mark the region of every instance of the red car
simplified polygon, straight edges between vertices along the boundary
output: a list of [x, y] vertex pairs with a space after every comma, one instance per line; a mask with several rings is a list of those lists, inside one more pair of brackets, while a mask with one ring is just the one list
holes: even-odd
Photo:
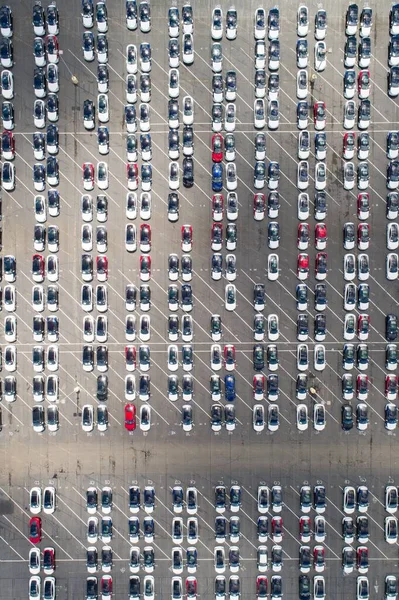
[[298, 255], [297, 264], [297, 275], [298, 279], [303, 280], [307, 279], [309, 275], [309, 255], [307, 254], [302, 253]]
[[128, 188], [131, 190], [136, 190], [138, 187], [138, 167], [137, 163], [127, 163], [126, 166], [127, 179], [128, 183]]
[[367, 375], [363, 374], [358, 374], [357, 376], [356, 385], [357, 399], [363, 401], [367, 399], [368, 395], [369, 380]]
[[366, 314], [360, 314], [358, 318], [358, 327], [357, 334], [359, 338], [359, 340], [363, 341], [368, 339], [368, 337], [370, 330], [370, 316]]
[[223, 136], [219, 133], [215, 133], [212, 137], [212, 161], [218, 163], [222, 161], [223, 157]]
[[254, 196], [253, 205], [254, 219], [260, 221], [258, 220], [263, 220], [265, 216], [266, 204], [266, 199], [265, 194], [261, 193], [255, 193]]
[[328, 237], [327, 239], [327, 228], [325, 223], [320, 223], [316, 225], [315, 232], [315, 245], [317, 250], [325, 250]]
[[344, 134], [343, 141], [343, 155], [345, 159], [350, 160], [354, 157], [354, 155], [356, 147], [356, 134], [353, 132], [348, 132]]
[[189, 598], [196, 599], [197, 595], [197, 580], [194, 576], [190, 576], [186, 578], [186, 588], [187, 598]]
[[393, 374], [387, 374], [385, 377], [385, 395], [388, 400], [392, 401], [396, 401], [397, 397], [398, 389], [398, 376], [397, 376]]
[[83, 184], [84, 188], [86, 191], [90, 191], [94, 189], [94, 178], [95, 174], [94, 167], [93, 163], [85, 162], [82, 167], [83, 177]]
[[3, 131], [2, 136], [1, 143], [3, 159], [7, 160], [13, 160], [15, 157], [15, 139], [11, 131]]
[[257, 577], [256, 584], [256, 591], [258, 599], [262, 598], [266, 598], [268, 593], [268, 581], [267, 577], [262, 575], [258, 575]]
[[45, 270], [45, 263], [44, 258], [40, 255], [35, 253], [32, 257], [32, 277], [33, 281], [40, 283], [44, 280]]
[[223, 194], [217, 193], [219, 194], [214, 194], [212, 198], [212, 217], [214, 221], [219, 221], [223, 220], [224, 210], [224, 199]]
[[107, 256], [103, 255], [105, 256], [97, 256], [96, 260], [97, 276], [98, 280], [101, 281], [106, 281], [108, 278], [108, 261]]
[[125, 428], [129, 431], [134, 431], [136, 428], [136, 408], [134, 404], [133, 403], [129, 403], [127, 404], [126, 404], [124, 409], [125, 419]]
[[370, 204], [369, 195], [367, 192], [363, 192], [358, 194], [357, 203], [357, 210], [358, 218], [361, 220], [365, 220], [369, 217], [370, 211]]
[[322, 130], [325, 128], [326, 124], [326, 106], [324, 102], [320, 101], [314, 103], [314, 125], [316, 130]]
[[316, 254], [315, 266], [315, 276], [317, 280], [323, 280], [326, 278], [327, 274], [327, 253], [323, 252], [320, 252]]
[[364, 99], [369, 97], [370, 91], [370, 71], [368, 70], [361, 70], [358, 75], [358, 94], [360, 99]]
[[265, 391], [265, 379], [264, 375], [260, 374], [255, 374], [253, 378], [253, 390], [254, 398], [255, 400], [259, 400], [263, 399]]
[[235, 370], [236, 366], [236, 354], [234, 345], [230, 344], [224, 346], [224, 357], [225, 367], [227, 371]]
[[364, 546], [359, 546], [356, 551], [357, 555], [357, 568], [359, 572], [359, 573], [363, 574], [367, 572], [368, 570], [369, 563], [368, 556], [368, 547]]
[[314, 547], [313, 552], [313, 561], [316, 572], [320, 572], [324, 571], [325, 567], [325, 550], [323, 546], [319, 545], [318, 545]]
[[44, 549], [43, 554], [43, 568], [44, 572], [46, 575], [50, 575], [54, 572], [55, 568], [55, 552], [54, 548], [50, 547], [48, 547]]
[[143, 281], [148, 281], [151, 277], [151, 257], [146, 255], [141, 255], [140, 258], [140, 279]]
[[103, 575], [101, 579], [101, 590], [102, 598], [111, 598], [112, 594], [112, 576], [108, 575]]
[[306, 250], [308, 248], [309, 240], [309, 234], [310, 230], [309, 225], [308, 223], [299, 223], [298, 225], [297, 236], [297, 245], [298, 249], [302, 250]]
[[54, 58], [48, 62], [58, 62], [59, 58], [59, 44], [57, 36], [51, 34], [47, 36], [46, 35], [45, 41], [47, 54], [53, 57]]
[[189, 252], [192, 250], [193, 240], [192, 242], [193, 234], [193, 230], [191, 225], [183, 225], [181, 228], [181, 247], [184, 253], [185, 252]]
[[126, 369], [129, 371], [134, 371], [136, 367], [136, 349], [133, 345], [129, 345], [125, 347], [125, 353]]
[[42, 537], [41, 518], [39, 517], [31, 517], [29, 523], [29, 537], [30, 541], [34, 544], [37, 544], [41, 542]]

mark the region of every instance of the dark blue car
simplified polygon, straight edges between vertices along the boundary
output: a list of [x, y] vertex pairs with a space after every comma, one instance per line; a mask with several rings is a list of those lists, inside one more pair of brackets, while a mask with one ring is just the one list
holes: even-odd
[[215, 192], [221, 192], [223, 188], [223, 169], [221, 164], [219, 163], [214, 163], [212, 167], [212, 190]]
[[234, 401], [236, 396], [235, 385], [235, 376], [233, 375], [226, 375], [224, 379], [225, 385], [225, 397], [226, 401], [230, 402]]

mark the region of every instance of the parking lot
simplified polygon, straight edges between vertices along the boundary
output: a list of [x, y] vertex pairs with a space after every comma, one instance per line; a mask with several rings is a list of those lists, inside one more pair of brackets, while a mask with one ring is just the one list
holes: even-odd
[[[199, 0], [194, 5], [194, 64], [188, 68], [180, 61], [180, 99], [188, 94], [194, 98], [194, 187], [179, 187], [180, 213], [176, 224], [167, 220], [168, 184], [168, 3], [151, 0], [152, 26], [149, 34], [126, 29], [124, 2], [108, 1], [110, 152], [105, 158], [99, 155], [96, 132], [84, 130], [83, 105], [86, 98], [97, 102], [97, 61], [87, 62], [83, 59], [81, 0], [69, 0], [67, 11], [60, 1], [59, 122], [60, 215], [45, 222], [59, 227], [59, 333], [59, 431], [36, 433], [32, 427], [32, 347], [37, 345], [32, 336], [32, 262], [35, 219], [32, 168], [35, 161], [32, 150], [34, 89], [32, 2], [9, 0], [14, 16], [14, 84], [16, 189], [2, 192], [2, 254], [16, 256], [17, 398], [12, 404], [2, 399], [0, 487], [0, 598], [28, 598], [29, 490], [34, 485], [55, 485], [58, 499], [55, 515], [43, 516], [44, 545], [57, 548], [57, 599], [83, 597], [86, 591], [87, 514], [85, 504], [86, 487], [110, 485], [114, 490], [113, 597], [127, 598], [129, 570], [128, 504], [127, 491], [135, 480], [142, 487], [151, 481], [156, 488], [155, 589], [157, 598], [170, 598], [172, 505], [170, 489], [179, 481], [183, 487], [194, 484], [199, 491], [198, 594], [204, 598], [214, 597], [214, 487], [222, 480], [227, 487], [236, 481], [242, 488], [240, 555], [241, 596], [255, 599], [257, 494], [259, 482], [282, 484], [284, 496], [283, 583], [285, 598], [298, 598], [299, 488], [306, 482], [327, 486], [326, 592], [329, 598], [355, 599], [357, 572], [343, 578], [341, 560], [342, 487], [366, 483], [372, 495], [369, 517], [370, 587], [373, 597], [383, 597], [384, 577], [398, 572], [398, 547], [384, 542], [384, 488], [389, 483], [397, 483], [396, 432], [384, 428], [385, 386], [385, 315], [397, 312], [398, 282], [386, 280], [386, 200], [386, 134], [398, 127], [398, 101], [386, 93], [389, 2], [370, 2], [373, 12], [371, 75], [370, 174], [370, 249], [370, 308], [369, 361], [368, 430], [343, 431], [341, 423], [344, 328], [343, 226], [349, 221], [358, 226], [357, 190], [345, 191], [342, 183], [343, 94], [346, 3], [327, 1], [327, 68], [318, 74], [313, 71], [313, 19], [319, 4], [309, 1], [309, 73], [316, 75], [307, 101], [325, 101], [327, 112], [327, 249], [328, 253], [326, 367], [321, 373], [313, 370], [314, 265], [315, 261], [313, 204], [310, 208], [309, 279], [309, 385], [315, 391], [306, 398], [310, 419], [307, 431], [299, 432], [296, 424], [297, 332], [297, 189], [296, 4], [280, 2], [280, 121], [278, 130], [266, 132], [266, 161], [280, 162], [279, 249], [268, 248], [267, 217], [258, 223], [253, 219], [254, 169], [254, 16], [256, 1], [238, 7], [238, 37], [231, 42], [223, 36], [223, 74], [231, 68], [237, 72], [237, 121], [235, 129], [239, 211], [237, 222], [237, 309], [232, 312], [225, 310], [225, 278], [215, 282], [211, 277], [212, 169], [211, 151], [212, 71], [210, 61], [212, 4]], [[138, 428], [130, 433], [124, 428], [125, 383], [125, 285], [140, 286], [139, 253], [125, 250], [126, 202], [126, 45], [150, 41], [152, 53], [151, 132], [153, 152], [151, 278], [151, 339], [151, 429], [147, 432]], [[81, 366], [83, 345], [81, 293], [82, 164], [106, 160], [109, 173], [107, 233], [108, 282], [108, 431], [85, 433], [81, 427], [83, 405], [96, 405], [97, 369], [86, 373]], [[170, 401], [167, 388], [168, 310], [168, 254], [181, 255], [181, 225], [193, 226], [192, 260], [194, 381], [193, 430], [184, 433], [181, 422], [182, 399]], [[265, 315], [276, 313], [279, 318], [279, 430], [253, 431], [253, 285], [264, 282], [266, 291]], [[210, 425], [211, 314], [221, 314], [223, 326], [221, 345], [235, 344], [236, 430], [213, 432]], [[313, 427], [313, 407], [315, 400], [326, 407], [326, 427], [318, 433]], [[266, 278], [269, 253], [278, 253], [280, 273], [276, 282]], [[309, 173], [314, 174], [314, 125], [310, 118], [312, 145]]]

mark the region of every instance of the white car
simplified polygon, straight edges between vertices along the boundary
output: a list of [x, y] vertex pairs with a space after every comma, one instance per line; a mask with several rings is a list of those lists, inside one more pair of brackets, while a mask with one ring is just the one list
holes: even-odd
[[264, 128], [266, 123], [265, 108], [265, 101], [262, 99], [255, 99], [254, 104], [254, 125], [256, 129], [262, 129]]
[[297, 34], [299, 37], [303, 37], [307, 36], [309, 28], [309, 19], [308, 8], [304, 5], [300, 5], [297, 12]]
[[260, 40], [257, 40], [255, 44], [255, 69], [263, 69], [265, 68], [266, 60], [266, 48], [264, 39]]
[[266, 35], [266, 18], [265, 9], [262, 7], [258, 7], [255, 11], [254, 35], [255, 40], [261, 40], [265, 39]]
[[179, 189], [180, 181], [180, 170], [179, 163], [175, 161], [169, 163], [169, 177], [168, 175], [169, 188], [174, 191]]
[[385, 489], [385, 508], [388, 513], [393, 514], [397, 511], [398, 507], [398, 491], [397, 487], [392, 485], [388, 485]]
[[297, 89], [296, 87], [297, 93], [297, 98], [301, 100], [303, 100], [307, 98], [308, 92], [308, 71], [304, 69], [298, 71], [297, 76]]
[[394, 280], [398, 279], [398, 262], [399, 258], [397, 253], [388, 253], [386, 259], [386, 278], [389, 280]]
[[194, 121], [194, 99], [190, 96], [185, 96], [183, 99], [183, 121], [184, 125], [192, 125]]
[[323, 41], [318, 41], [315, 43], [314, 56], [315, 69], [318, 73], [324, 71], [326, 67], [326, 43]]
[[226, 105], [225, 116], [225, 120], [224, 125], [225, 131], [229, 132], [233, 132], [235, 130], [236, 122], [236, 105], [231, 103], [230, 103]]
[[109, 120], [109, 110], [108, 95], [106, 94], [98, 94], [97, 99], [97, 113], [98, 119], [100, 123], [107, 123]]
[[194, 39], [192, 34], [184, 32], [182, 38], [182, 53], [183, 51], [182, 57], [184, 65], [189, 65], [193, 64], [194, 60]]
[[360, 281], [364, 281], [368, 280], [370, 275], [369, 262], [369, 258], [368, 254], [359, 254], [357, 257], [358, 278]]
[[344, 277], [345, 281], [353, 281], [356, 275], [356, 262], [355, 255], [350, 253], [348, 253], [344, 255]]
[[108, 189], [109, 184], [108, 171], [108, 166], [106, 162], [102, 161], [101, 161], [97, 163], [96, 173], [97, 181], [97, 185], [100, 190], [104, 190]]
[[353, 100], [349, 100], [345, 102], [344, 111], [344, 128], [347, 129], [351, 129], [354, 127], [356, 116], [356, 106], [354, 101]]
[[151, 409], [150, 405], [145, 404], [140, 406], [140, 429], [143, 431], [149, 431], [151, 427]]
[[17, 350], [15, 346], [11, 345], [7, 345], [4, 349], [4, 366], [7, 372], [13, 372], [16, 370], [17, 366]]
[[279, 337], [279, 319], [277, 314], [269, 314], [267, 318], [268, 328], [268, 339], [271, 341], [276, 341]]
[[325, 428], [326, 424], [325, 413], [325, 409], [324, 405], [319, 403], [315, 403], [313, 409], [313, 421], [314, 429], [317, 431], [323, 431]]
[[223, 15], [222, 8], [218, 4], [212, 11], [211, 29], [211, 33], [212, 39], [217, 40], [221, 40], [223, 36]]
[[325, 369], [326, 365], [326, 351], [325, 346], [322, 345], [324, 344], [316, 344], [314, 348], [314, 369], [317, 371], [322, 371]]
[[46, 68], [46, 72], [47, 78], [46, 76], [48, 91], [54, 93], [59, 93], [59, 81], [58, 66], [53, 63], [49, 63]]
[[308, 429], [308, 409], [306, 404], [299, 404], [297, 405], [296, 414], [296, 421], [297, 427], [299, 431], [304, 431]]
[[170, 69], [169, 71], [168, 82], [168, 89], [169, 97], [174, 99], [178, 97], [180, 92], [179, 85], [180, 78], [179, 77], [179, 70], [177, 69]]
[[126, 65], [127, 73], [130, 74], [136, 74], [138, 69], [137, 60], [137, 48], [135, 44], [128, 44], [126, 47]]
[[13, 191], [15, 188], [15, 168], [12, 162], [5, 161], [2, 166], [2, 170], [1, 184], [3, 189], [7, 191]]
[[1, 71], [0, 77], [1, 83], [1, 89], [2, 97], [10, 101], [14, 96], [14, 82], [13, 75], [11, 71], [6, 69]]
[[302, 190], [306, 190], [308, 188], [309, 182], [309, 163], [306, 161], [301, 161], [298, 163], [297, 172], [297, 185], [298, 189]]
[[297, 369], [300, 371], [304, 371], [308, 370], [309, 366], [308, 353], [308, 346], [305, 344], [299, 344], [297, 347]]
[[387, 224], [386, 233], [386, 242], [388, 250], [396, 250], [399, 245], [399, 227], [398, 223], [394, 222], [393, 224], [392, 222]]
[[343, 177], [344, 189], [347, 190], [351, 190], [354, 188], [355, 182], [355, 170], [354, 163], [352, 162], [347, 162], [343, 164]]
[[269, 100], [268, 105], [268, 109], [267, 113], [268, 119], [268, 128], [271, 130], [276, 130], [279, 126], [279, 101], [277, 100]]
[[126, 78], [126, 102], [129, 104], [133, 104], [137, 102], [137, 80], [135, 75], [133, 74], [128, 74]]
[[325, 189], [326, 185], [326, 177], [327, 173], [326, 166], [324, 162], [318, 162], [315, 166], [315, 189], [319, 191], [321, 191]]
[[36, 486], [31, 488], [30, 493], [29, 508], [31, 513], [34, 514], [38, 514], [41, 512], [42, 508], [42, 495], [41, 488]]
[[279, 275], [279, 258], [278, 254], [272, 254], [274, 253], [268, 255], [268, 279], [272, 281], [274, 281], [278, 279]]
[[398, 521], [395, 516], [389, 515], [391, 516], [385, 517], [385, 541], [389, 544], [397, 544], [398, 536]]
[[234, 284], [227, 284], [225, 288], [225, 306], [226, 310], [230, 311], [234, 311], [236, 308], [236, 288]]
[[231, 162], [226, 164], [226, 187], [230, 192], [236, 190], [238, 185], [237, 181], [236, 164], [233, 162]]

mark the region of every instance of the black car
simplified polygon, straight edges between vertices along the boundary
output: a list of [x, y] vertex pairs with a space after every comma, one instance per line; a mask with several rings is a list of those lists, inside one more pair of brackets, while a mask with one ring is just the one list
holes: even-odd
[[94, 129], [95, 111], [95, 106], [93, 101], [89, 99], [84, 100], [83, 113], [83, 117], [85, 122], [89, 122], [93, 121], [93, 125], [90, 129]]
[[183, 154], [189, 156], [193, 155], [194, 149], [194, 135], [192, 126], [188, 126], [186, 125], [183, 129]]
[[310, 600], [311, 596], [311, 586], [310, 577], [304, 574], [299, 576], [299, 599], [302, 600]]
[[308, 315], [306, 314], [299, 314], [297, 318], [297, 336], [298, 340], [303, 340], [308, 337], [309, 332], [308, 321]]
[[344, 431], [348, 431], [352, 429], [353, 428], [354, 420], [353, 409], [352, 405], [348, 404], [344, 404], [341, 408], [341, 421], [342, 427]]
[[387, 316], [386, 314], [385, 325], [385, 332], [386, 338], [388, 342], [393, 342], [397, 339], [398, 329], [397, 316], [393, 314], [388, 314]]
[[258, 344], [253, 347], [253, 366], [255, 370], [260, 371], [264, 369], [265, 363], [264, 348], [262, 345]]
[[54, 147], [56, 151], [51, 153], [56, 153], [58, 152], [59, 140], [59, 134], [57, 125], [49, 124], [47, 128], [46, 136], [46, 140], [47, 146]]
[[318, 283], [315, 287], [315, 307], [318, 306], [317, 310], [320, 310], [323, 306], [325, 307], [327, 303], [327, 288], [325, 283]]
[[107, 401], [108, 397], [108, 376], [106, 375], [99, 375], [97, 378], [96, 396], [99, 401], [103, 402]]
[[102, 92], [108, 92], [109, 76], [108, 66], [105, 64], [99, 64], [97, 68], [97, 74], [98, 86], [102, 85]]
[[189, 157], [185, 157], [183, 160], [183, 183], [184, 187], [191, 188], [194, 184], [194, 166], [193, 159]]
[[314, 331], [315, 339], [318, 340], [322, 341], [324, 338], [326, 334], [326, 315], [324, 314], [317, 314], [316, 316], [315, 314], [314, 325]]

